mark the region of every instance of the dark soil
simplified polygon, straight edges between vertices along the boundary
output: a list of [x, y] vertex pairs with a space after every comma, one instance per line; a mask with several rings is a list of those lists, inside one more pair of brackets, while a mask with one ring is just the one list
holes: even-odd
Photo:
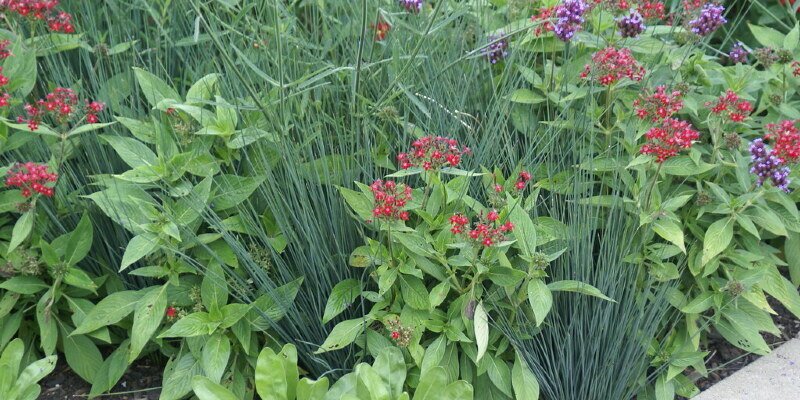
[[[138, 363], [131, 366], [116, 386], [107, 394], [96, 397], [100, 399], [129, 400], [155, 400], [159, 398], [163, 366]], [[64, 361], [60, 359], [56, 369], [41, 382], [42, 391], [39, 400], [86, 400], [92, 387], [72, 371]]]

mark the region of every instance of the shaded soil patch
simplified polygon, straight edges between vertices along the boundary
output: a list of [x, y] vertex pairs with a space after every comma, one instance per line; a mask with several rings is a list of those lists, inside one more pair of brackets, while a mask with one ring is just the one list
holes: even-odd
[[[139, 362], [129, 368], [114, 388], [107, 394], [96, 397], [100, 399], [129, 400], [155, 400], [159, 399], [163, 365], [150, 365]], [[61, 354], [57, 368], [41, 382], [42, 391], [38, 400], [87, 400], [91, 386], [72, 371], [63, 359]]]

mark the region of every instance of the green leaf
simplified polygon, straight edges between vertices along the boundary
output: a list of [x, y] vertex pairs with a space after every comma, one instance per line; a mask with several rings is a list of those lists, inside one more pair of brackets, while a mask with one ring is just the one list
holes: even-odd
[[115, 116], [114, 118], [129, 130], [134, 137], [139, 140], [146, 143], [155, 144], [156, 140], [155, 135], [155, 128], [153, 123], [136, 120], [119, 116]]
[[337, 186], [337, 188], [342, 196], [355, 214], [362, 220], [370, 220], [373, 218], [372, 213], [372, 201], [368, 198], [366, 194]]
[[680, 226], [674, 221], [664, 218], [658, 218], [653, 223], [653, 229], [657, 234], [680, 248], [683, 253], [687, 253], [684, 242], [684, 235]]
[[440, 366], [436, 366], [427, 371], [425, 374], [421, 375], [419, 383], [414, 394], [413, 400], [438, 400], [442, 399], [441, 394], [441, 389], [447, 386], [447, 374], [444, 368]]
[[224, 334], [216, 333], [207, 341], [203, 347], [201, 359], [201, 365], [207, 377], [215, 383], [219, 383], [224, 373], [231, 354], [231, 344], [228, 338]]
[[314, 354], [318, 354], [343, 348], [353, 342], [363, 331], [364, 327], [368, 320], [362, 318], [358, 319], [354, 319], [341, 322], [335, 326], [319, 349]]
[[500, 266], [494, 266], [496, 267], [491, 267], [487, 275], [492, 282], [501, 286], [514, 286], [524, 279], [528, 275], [524, 272], [513, 268]]
[[71, 233], [67, 243], [66, 252], [64, 256], [64, 261], [70, 266], [74, 266], [80, 261], [84, 259], [88, 253], [92, 245], [93, 237], [93, 230], [92, 225], [87, 213], [84, 214], [75, 230]]
[[342, 312], [359, 297], [362, 289], [359, 281], [355, 279], [347, 279], [336, 284], [331, 292], [326, 305], [322, 322], [327, 323]]
[[600, 298], [601, 299], [617, 303], [616, 301], [604, 295], [600, 290], [589, 284], [572, 280], [563, 280], [548, 284], [547, 287], [552, 291], [567, 291], [580, 293]]
[[658, 377], [655, 386], [655, 390], [656, 400], [673, 400], [675, 397], [675, 392], [672, 380], [669, 382], [663, 374]]
[[52, 372], [55, 368], [57, 360], [56, 356], [52, 355], [32, 363], [25, 368], [19, 375], [14, 386], [10, 391], [6, 393], [10, 399], [15, 399], [22, 391], [35, 384]]
[[180, 102], [182, 100], [179, 94], [162, 80], [149, 72], [143, 70], [139, 68], [134, 67], [135, 76], [143, 95], [147, 100], [151, 107], [155, 107], [162, 101], [166, 99], [172, 99]]
[[5, 190], [0, 193], [0, 213], [3, 213], [14, 210], [16, 206], [26, 201], [26, 198], [22, 194], [21, 190]]
[[267, 347], [262, 350], [258, 358], [256, 367], [255, 376], [256, 391], [262, 400], [294, 400], [288, 398], [288, 382], [282, 359], [272, 349]]
[[220, 328], [226, 329], [234, 325], [246, 315], [252, 309], [252, 304], [246, 304], [232, 303], [226, 305], [222, 307], [221, 311], [222, 317], [222, 322]]
[[286, 312], [292, 305], [300, 287], [303, 281], [302, 277], [277, 288], [262, 296], [253, 303], [253, 308], [249, 318], [252, 324], [260, 329], [268, 329], [269, 323], [263, 318], [267, 318], [275, 322], [279, 321], [284, 316]]
[[297, 387], [297, 400], [319, 400], [323, 399], [328, 391], [329, 384], [328, 379], [325, 377], [315, 381], [304, 378], [299, 381]]
[[487, 355], [485, 359], [486, 370], [491, 381], [500, 391], [509, 397], [513, 395], [512, 391], [511, 374], [507, 362], [495, 356]]
[[128, 363], [132, 363], [139, 355], [141, 351], [151, 338], [160, 325], [163, 319], [168, 301], [167, 296], [167, 284], [162, 286], [151, 288], [137, 302], [134, 313], [133, 325], [131, 331], [131, 343], [128, 355]]
[[545, 283], [540, 279], [536, 279], [529, 281], [527, 287], [528, 299], [535, 317], [537, 326], [541, 325], [541, 324], [549, 313], [553, 304], [553, 300], [551, 291]]
[[95, 378], [103, 363], [103, 358], [97, 346], [86, 335], [68, 335], [67, 332], [62, 331], [63, 348], [66, 360], [71, 369], [86, 381], [90, 383], [94, 382]]
[[800, 26], [796, 23], [795, 27], [788, 33], [784, 39], [783, 44], [784, 49], [791, 50], [795, 50], [800, 42]]
[[10, 242], [9, 242], [6, 254], [10, 254], [14, 250], [25, 240], [28, 238], [33, 228], [35, 213], [33, 212], [26, 212], [17, 220], [13, 228]]
[[191, 337], [210, 334], [221, 324], [218, 322], [214, 322], [206, 312], [197, 312], [188, 315], [180, 319], [176, 322], [166, 331], [160, 334], [157, 338], [174, 337]]
[[128, 367], [126, 354], [128, 342], [127, 341], [120, 344], [116, 349], [101, 365], [96, 375], [90, 391], [90, 398], [95, 397], [113, 388], [119, 380], [124, 374]]
[[159, 165], [158, 157], [148, 146], [133, 138], [107, 135], [100, 135], [99, 137], [109, 144], [115, 150], [122, 160], [132, 168], [143, 167], [153, 167]]
[[411, 307], [420, 310], [429, 310], [431, 307], [429, 298], [429, 294], [422, 280], [416, 277], [403, 274], [400, 274], [398, 278], [400, 282], [401, 291], [404, 301]]
[[734, 221], [730, 216], [722, 219], [718, 220], [711, 224], [705, 234], [701, 262], [701, 266], [705, 266], [710, 260], [726, 249], [729, 245], [733, 237], [733, 229]]
[[537, 379], [524, 362], [519, 354], [517, 354], [512, 369], [512, 385], [515, 397], [516, 400], [538, 400], [540, 389]]
[[535, 252], [537, 244], [537, 234], [535, 226], [529, 214], [523, 207], [519, 200], [512, 198], [509, 193], [507, 197], [510, 210], [509, 219], [514, 225], [513, 235], [517, 240], [516, 246], [520, 248], [525, 256], [532, 256]]
[[751, 319], [745, 317], [742, 319], [745, 314], [739, 314], [732, 319], [727, 316], [713, 325], [721, 335], [730, 343], [746, 351], [761, 355], [765, 355], [769, 353], [769, 347], [753, 324]]
[[119, 270], [120, 272], [124, 270], [129, 266], [144, 257], [148, 255], [158, 248], [158, 244], [154, 235], [147, 233], [132, 237], [128, 244], [123, 255], [121, 265]]
[[218, 104], [216, 107], [216, 122], [218, 127], [222, 128], [223, 131], [232, 133], [235, 129], [238, 123], [238, 114], [236, 108], [228, 103], [221, 96], [216, 96], [216, 103]]
[[221, 310], [222, 307], [227, 304], [229, 294], [229, 290], [227, 284], [225, 272], [222, 267], [218, 262], [215, 261], [208, 264], [201, 285], [201, 294], [202, 302], [206, 309], [212, 312]]
[[784, 35], [772, 28], [747, 23], [753, 35], [762, 45], [776, 49], [782, 48], [785, 40]]
[[104, 298], [96, 305], [92, 308], [79, 326], [72, 333], [72, 335], [84, 334], [92, 332], [100, 328], [117, 323], [129, 315], [135, 308], [141, 297], [140, 291], [127, 290], [113, 293]]
[[390, 389], [391, 398], [397, 398], [402, 393], [405, 380], [407, 375], [407, 371], [402, 351], [398, 347], [391, 346], [383, 348], [377, 356], [373, 364], [373, 368], [381, 378], [386, 386]]
[[0, 283], [0, 288], [16, 293], [28, 295], [37, 293], [50, 287], [49, 285], [37, 278], [30, 276], [16, 276]]
[[203, 376], [196, 376], [192, 378], [192, 388], [196, 396], [201, 400], [238, 400], [238, 398], [224, 387]]
[[791, 281], [795, 286], [800, 286], [800, 233], [794, 232], [791, 231], [784, 245], [786, 262], [787, 262]]
[[80, 126], [69, 132], [69, 137], [73, 137], [80, 134], [102, 129], [109, 126], [113, 125], [117, 122], [111, 122], [109, 123], [88, 123]]
[[187, 352], [181, 356], [178, 360], [169, 362], [165, 370], [161, 394], [159, 400], [177, 400], [182, 398], [192, 390], [191, 382], [194, 377], [202, 375], [202, 370], [199, 363], [191, 353]]
[[669, 159], [663, 163], [661, 169], [665, 174], [677, 176], [692, 176], [699, 175], [712, 170], [717, 167], [716, 165], [703, 162], [697, 164], [687, 156], [677, 156]]
[[509, 96], [508, 100], [512, 102], [524, 104], [538, 104], [547, 100], [543, 95], [528, 89], [517, 89]]
[[214, 177], [214, 181], [216, 185], [216, 196], [211, 200], [215, 204], [214, 211], [222, 211], [236, 206], [244, 202], [264, 181], [265, 177], [244, 177], [236, 175], [225, 174]]
[[681, 309], [682, 312], [688, 314], [698, 314], [703, 312], [710, 308], [714, 303], [715, 292], [707, 291], [703, 292]]
[[489, 326], [488, 315], [484, 307], [482, 302], [479, 302], [475, 309], [474, 316], [474, 330], [478, 352], [476, 358], [476, 363], [481, 359], [487, 350], [489, 337]]
[[205, 76], [193, 84], [186, 94], [186, 104], [193, 105], [202, 105], [202, 102], [194, 102], [197, 100], [207, 101], [211, 99], [216, 91], [218, 79], [222, 76], [218, 73], [212, 73]]

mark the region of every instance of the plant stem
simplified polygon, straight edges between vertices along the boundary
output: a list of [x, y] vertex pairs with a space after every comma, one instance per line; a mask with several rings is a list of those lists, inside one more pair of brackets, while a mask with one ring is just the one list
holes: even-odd
[[646, 203], [644, 209], [645, 210], [649, 209], [652, 193], [658, 179], [663, 163], [658, 163], [658, 166], [652, 182], [647, 192], [646, 199]]

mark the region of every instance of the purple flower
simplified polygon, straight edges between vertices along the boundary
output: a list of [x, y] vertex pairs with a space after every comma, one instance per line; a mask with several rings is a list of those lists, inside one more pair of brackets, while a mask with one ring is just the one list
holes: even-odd
[[790, 191], [789, 187], [790, 181], [788, 177], [791, 171], [788, 167], [782, 167], [783, 161], [773, 155], [768, 147], [764, 143], [760, 138], [753, 141], [750, 146], [753, 167], [749, 171], [757, 176], [756, 185], [758, 187], [762, 186], [768, 179], [772, 181], [772, 185], [783, 190], [788, 193]]
[[565, 42], [570, 40], [581, 26], [584, 21], [583, 15], [589, 10], [589, 6], [582, 0], [565, 0], [563, 4], [556, 12], [556, 16], [558, 20], [555, 25], [554, 30], [555, 35], [561, 40]]
[[405, 8], [408, 12], [413, 13], [418, 13], [422, 10], [423, 0], [398, 0], [399, 5]]
[[508, 56], [508, 41], [502, 31], [496, 34], [489, 35], [488, 40], [491, 44], [481, 49], [483, 56], [489, 60], [491, 64], [494, 64]]
[[722, 5], [720, 5], [709, 3], [704, 6], [697, 18], [690, 20], [688, 24], [691, 31], [700, 36], [707, 36], [715, 31], [728, 21], [723, 16], [725, 9]]
[[729, 53], [729, 57], [731, 61], [735, 64], [740, 63], [746, 63], [749, 51], [743, 48], [743, 44], [740, 42], [733, 45]]
[[629, 16], [623, 17], [616, 20], [620, 33], [623, 38], [634, 38], [644, 31], [646, 27], [644, 25], [642, 16], [638, 12], [634, 11]]

